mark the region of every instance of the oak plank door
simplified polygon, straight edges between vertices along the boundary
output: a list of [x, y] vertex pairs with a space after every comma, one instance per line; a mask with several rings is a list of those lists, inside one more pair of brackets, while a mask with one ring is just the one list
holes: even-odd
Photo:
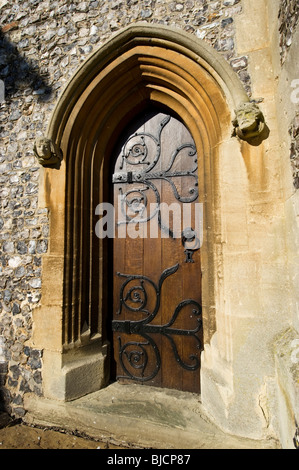
[[113, 345], [117, 379], [121, 383], [137, 383], [194, 392], [200, 392], [200, 356], [202, 345], [201, 278], [198, 200], [197, 157], [194, 142], [185, 125], [173, 116], [157, 111], [149, 111], [130, 125], [118, 145], [113, 173], [113, 182], [115, 217], [115, 236], [113, 244]]

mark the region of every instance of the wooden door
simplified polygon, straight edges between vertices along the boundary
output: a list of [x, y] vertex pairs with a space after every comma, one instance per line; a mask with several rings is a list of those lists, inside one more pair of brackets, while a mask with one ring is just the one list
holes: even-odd
[[180, 120], [168, 114], [151, 111], [130, 126], [118, 145], [116, 152], [113, 176], [115, 223], [113, 274], [114, 303], [112, 324], [115, 362], [117, 366], [117, 380], [124, 383], [132, 382], [187, 391], [200, 392], [200, 355], [202, 348], [201, 287], [200, 243], [198, 224], [200, 217], [199, 211], [196, 149], [190, 133]]

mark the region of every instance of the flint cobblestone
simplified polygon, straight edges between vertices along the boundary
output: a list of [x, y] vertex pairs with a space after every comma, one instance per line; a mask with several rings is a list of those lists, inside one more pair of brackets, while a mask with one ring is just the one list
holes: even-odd
[[290, 45], [291, 47], [294, 32], [298, 23], [299, 17], [299, 4], [297, 0], [281, 0], [279, 12], [279, 22], [280, 44], [280, 56], [282, 65], [285, 62], [288, 52]]
[[289, 130], [290, 138], [291, 136], [290, 156], [293, 176], [294, 187], [299, 190], [299, 113], [297, 113], [291, 124], [291, 126]]
[[[279, 11], [279, 22], [280, 44], [280, 57], [282, 66], [285, 62], [291, 45], [292, 45], [294, 32], [298, 26], [299, 14], [299, 4], [297, 0], [281, 0], [281, 3]], [[299, 113], [297, 113], [290, 124], [289, 133], [291, 141], [290, 146], [290, 156], [293, 178], [293, 182], [295, 189], [299, 189]]]

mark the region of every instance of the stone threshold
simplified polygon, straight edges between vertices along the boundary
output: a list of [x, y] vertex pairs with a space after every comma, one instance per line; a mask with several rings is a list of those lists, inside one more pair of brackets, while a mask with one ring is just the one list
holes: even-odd
[[196, 394], [156, 388], [142, 385], [121, 385], [117, 383], [113, 383], [106, 388], [70, 402], [57, 401], [31, 395], [25, 396], [25, 405], [27, 412], [24, 418], [24, 422], [31, 425], [40, 425], [60, 428], [66, 431], [76, 431], [93, 438], [113, 441], [124, 446], [133, 446], [141, 448], [162, 449], [276, 449], [280, 447], [274, 440], [255, 440], [226, 434], [211, 422], [204, 412], [200, 400], [200, 396]]

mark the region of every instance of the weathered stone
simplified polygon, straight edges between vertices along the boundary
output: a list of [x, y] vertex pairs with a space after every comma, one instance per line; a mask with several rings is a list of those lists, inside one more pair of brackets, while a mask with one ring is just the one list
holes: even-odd
[[289, 130], [289, 134], [291, 138], [290, 151], [290, 157], [293, 176], [293, 183], [295, 188], [299, 190], [299, 113], [297, 113], [292, 121], [291, 126]]
[[35, 371], [33, 375], [33, 377], [34, 381], [38, 384], [41, 384], [42, 382], [42, 376], [40, 371]]
[[287, 56], [288, 48], [291, 47], [293, 34], [296, 29], [297, 24], [299, 19], [299, 3], [295, 0], [281, 0], [280, 8], [279, 13], [279, 21], [280, 43], [280, 56], [282, 65], [285, 61]]
[[221, 27], [224, 28], [228, 25], [229, 25], [233, 23], [233, 18], [229, 17], [230, 18], [226, 18], [221, 21]]
[[39, 240], [36, 245], [36, 252], [39, 253], [46, 253], [48, 248], [48, 244], [47, 240]]
[[30, 254], [34, 254], [36, 251], [36, 242], [35, 240], [31, 240], [29, 241], [28, 250]]
[[145, 10], [141, 10], [141, 17], [144, 18], [149, 18], [153, 15], [153, 11], [149, 9], [143, 9]]
[[34, 358], [30, 357], [27, 362], [30, 367], [34, 370], [36, 369], [40, 369], [42, 367], [42, 363], [40, 359], [38, 358]]
[[56, 33], [54, 30], [49, 30], [43, 35], [43, 39], [46, 41], [48, 41], [54, 37], [55, 37]]
[[4, 242], [2, 246], [3, 253], [4, 252], [9, 253], [13, 253], [14, 251], [14, 243], [12, 242]]
[[28, 284], [33, 288], [40, 288], [41, 286], [41, 279], [39, 278], [33, 278], [28, 281]]
[[16, 365], [12, 365], [10, 368], [10, 370], [12, 373], [12, 375], [13, 379], [18, 380], [18, 379], [20, 376], [20, 367]]
[[3, 298], [4, 302], [8, 303], [9, 302], [10, 302], [12, 295], [11, 291], [7, 289], [4, 292]]
[[8, 263], [10, 267], [15, 268], [19, 267], [22, 263], [22, 258], [18, 256], [13, 256], [15, 257], [10, 258]]
[[28, 250], [26, 243], [22, 241], [19, 241], [17, 244], [17, 250], [19, 254], [25, 254], [29, 251]]
[[245, 69], [248, 65], [248, 58], [244, 56], [241, 57], [237, 58], [236, 58], [230, 61], [230, 63], [233, 69], [237, 72], [240, 70]]
[[20, 266], [16, 268], [15, 273], [16, 278], [20, 278], [24, 276], [26, 273], [25, 267], [24, 266]]
[[20, 417], [24, 417], [25, 413], [26, 413], [24, 409], [24, 408], [19, 407], [15, 407], [14, 409], [13, 407], [13, 411], [15, 415]]
[[23, 399], [21, 395], [17, 395], [13, 398], [12, 403], [15, 405], [23, 405]]

